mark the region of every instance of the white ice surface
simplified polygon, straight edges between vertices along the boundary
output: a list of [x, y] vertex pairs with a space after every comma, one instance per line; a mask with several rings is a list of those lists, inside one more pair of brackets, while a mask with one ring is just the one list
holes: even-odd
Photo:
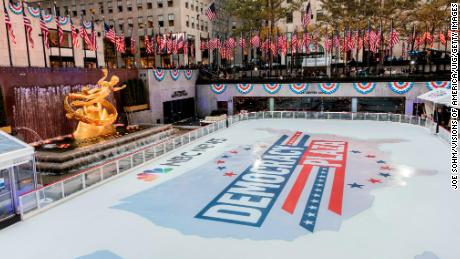
[[[147, 258], [171, 259], [208, 258], [216, 259], [275, 258], [294, 258], [399, 259], [411, 259], [427, 251], [443, 259], [460, 259], [458, 248], [460, 241], [460, 209], [459, 192], [450, 191], [449, 183], [449, 146], [424, 129], [414, 126], [387, 122], [287, 120], [266, 120], [242, 122], [230, 128], [199, 140], [147, 165], [146, 169], [153, 168], [171, 157], [213, 137], [225, 137], [228, 141], [207, 152], [207, 156], [197, 157], [171, 173], [162, 176], [154, 182], [148, 183], [136, 179], [136, 174], [144, 170], [138, 170], [81, 195], [30, 219], [0, 231], [0, 259], [33, 258], [59, 259], [74, 258], [92, 254], [98, 251], [107, 251], [122, 258], [142, 259]], [[292, 241], [258, 241], [227, 238], [204, 238], [197, 236], [183, 235], [179, 231], [159, 226], [140, 216], [127, 211], [111, 208], [125, 198], [174, 178], [213, 159], [215, 155], [240, 145], [250, 144], [267, 137], [269, 133], [255, 130], [259, 128], [298, 130], [313, 134], [329, 134], [366, 140], [387, 139], [399, 139], [405, 141], [381, 146], [382, 150], [390, 152], [392, 162], [426, 170], [437, 170], [437, 174], [433, 176], [422, 176], [411, 178], [406, 186], [381, 188], [373, 192], [375, 199], [371, 208], [343, 222], [339, 231], [324, 231], [300, 237]]]

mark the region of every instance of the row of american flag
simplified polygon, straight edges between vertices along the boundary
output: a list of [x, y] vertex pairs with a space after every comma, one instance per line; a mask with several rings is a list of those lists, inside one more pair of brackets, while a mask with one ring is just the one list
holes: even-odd
[[247, 38], [242, 35], [238, 38], [231, 37], [227, 39], [218, 37], [205, 39], [201, 39], [200, 46], [201, 51], [208, 50], [212, 51], [218, 49], [223, 58], [231, 56], [236, 48], [240, 48], [244, 49], [248, 48], [259, 49], [263, 53], [267, 53], [271, 52], [274, 55], [281, 54], [286, 55], [288, 51], [292, 54], [299, 53], [303, 53], [318, 52], [320, 42], [324, 43], [324, 48], [326, 52], [331, 52], [336, 51], [344, 53], [351, 51], [359, 51], [365, 49], [376, 54], [382, 48], [389, 49], [401, 42], [403, 49], [413, 48], [415, 50], [426, 47], [433, 47], [436, 40], [445, 46], [450, 39], [451, 31], [433, 33], [425, 32], [418, 35], [414, 33], [405, 40], [401, 40], [397, 29], [391, 29], [388, 33], [384, 33], [380, 30], [368, 29], [364, 30], [347, 30], [340, 32], [326, 33], [322, 36], [316, 32], [309, 33], [305, 32], [294, 33], [289, 37], [285, 35], [268, 36], [263, 38], [258, 34], [253, 35], [252, 32]]
[[[97, 50], [97, 35], [95, 31], [94, 24], [92, 24], [91, 32], [88, 32], [83, 23], [79, 29], [73, 23], [71, 18], [70, 20], [71, 26], [72, 46], [75, 48], [80, 48], [79, 36], [84, 41], [89, 50], [93, 51]], [[34, 36], [33, 38], [34, 31], [31, 20], [27, 15], [26, 12], [22, 12], [24, 28], [26, 32], [26, 39], [30, 47], [33, 48], [35, 47]], [[7, 31], [8, 36], [11, 44], [16, 45], [17, 43], [16, 34], [14, 30], [8, 10], [4, 6], [4, 20]], [[45, 21], [42, 13], [40, 10], [40, 31], [43, 41], [44, 45], [48, 50], [50, 47], [50, 30]], [[58, 34], [58, 40], [57, 44], [60, 46], [64, 44], [64, 31], [61, 24], [60, 20], [61, 16], [55, 16], [55, 21], [56, 27]]]

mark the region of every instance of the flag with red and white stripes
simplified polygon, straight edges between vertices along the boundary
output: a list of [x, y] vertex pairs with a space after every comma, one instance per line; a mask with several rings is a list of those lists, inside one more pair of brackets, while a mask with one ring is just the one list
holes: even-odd
[[239, 40], [239, 43], [240, 47], [244, 49], [245, 47], [246, 49], [246, 39], [245, 38], [241, 36]]
[[108, 24], [104, 23], [104, 29], [105, 37], [113, 43], [115, 43], [116, 39], [116, 35], [113, 29], [114, 28], [111, 28]]
[[4, 18], [5, 23], [9, 34], [9, 38], [12, 44], [16, 45], [16, 39], [12, 25], [8, 12], [6, 8], [4, 8], [5, 17]]
[[133, 55], [135, 55], [137, 51], [137, 46], [136, 42], [137, 44], [136, 39], [132, 36], [134, 35], [131, 35], [130, 46], [130, 53]]
[[33, 30], [31, 22], [29, 18], [27, 17], [25, 12], [23, 12], [24, 16], [23, 17], [24, 27], [27, 34], [27, 38], [31, 48], [34, 48], [34, 41], [32, 35]]
[[311, 23], [312, 17], [312, 13], [311, 4], [310, 1], [307, 5], [307, 6], [302, 18], [302, 23], [304, 27], [306, 27]]
[[205, 14], [211, 22], [212, 21], [214, 20], [217, 19], [217, 13], [215, 5], [215, 3], [213, 3], [206, 9]]
[[[80, 44], [78, 38], [79, 35], [78, 34], [76, 29], [74, 25], [72, 23], [71, 28], [72, 43], [74, 48], [80, 48]], [[83, 26], [82, 29], [84, 29]]]
[[390, 47], [392, 47], [399, 43], [400, 40], [398, 32], [394, 29], [392, 29], [391, 33], [390, 31], [389, 39], [388, 43]]
[[153, 52], [154, 51], [150, 42], [150, 39], [148, 35], [145, 35], [144, 39], [144, 43], [147, 55], [148, 54], [152, 54]]
[[59, 21], [59, 17], [60, 16], [56, 15], [55, 20], [56, 26], [58, 33], [58, 37], [59, 45], [62, 45], [64, 42], [64, 34], [63, 29]]
[[50, 48], [49, 41], [49, 30], [47, 26], [45, 21], [43, 19], [42, 15], [40, 15], [40, 27], [44, 43], [46, 48], [48, 49]]
[[251, 47], [255, 48], [259, 48], [260, 46], [260, 37], [257, 35], [256, 35], [252, 37], [250, 41]]

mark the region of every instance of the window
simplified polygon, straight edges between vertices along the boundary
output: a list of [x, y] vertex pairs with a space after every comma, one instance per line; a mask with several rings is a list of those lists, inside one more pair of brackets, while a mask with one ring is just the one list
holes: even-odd
[[200, 13], [203, 14], [204, 4], [202, 3], [200, 3]]
[[168, 25], [170, 26], [174, 26], [174, 14], [168, 14]]
[[132, 11], [132, 1], [131, 0], [127, 0], [127, 11], [130, 12]]
[[199, 7], [198, 0], [196, 0], [195, 11], [198, 12], [199, 11]]
[[98, 4], [98, 8], [100, 12], [100, 14], [104, 14], [104, 7], [103, 2], [99, 2]]
[[236, 28], [236, 23], [234, 20], [232, 23], [232, 30], [235, 30]]
[[132, 28], [133, 26], [133, 19], [132, 18], [128, 18], [128, 27]]
[[147, 18], [148, 24], [148, 28], [153, 28], [154, 26], [154, 20], [153, 16], [148, 16]]
[[123, 19], [119, 19], [118, 22], [118, 26], [120, 31], [123, 32], [124, 30], [124, 20]]
[[147, 0], [147, 9], [153, 9], [153, 0]]
[[168, 0], [168, 7], [173, 7], [173, 0]]
[[208, 22], [206, 20], [205, 25], [205, 31], [208, 31]]
[[85, 16], [86, 16], [86, 10], [82, 10], [82, 15]]
[[185, 6], [188, 10], [189, 6], [189, 0], [185, 0]]
[[[49, 29], [49, 34], [50, 46], [53, 47], [59, 47], [59, 43], [58, 39], [59, 37], [58, 33], [56, 29]], [[70, 48], [72, 47], [70, 39], [71, 35], [71, 33], [67, 31], [64, 31], [64, 38], [63, 42], [60, 46], [62, 47], [60, 48]]]
[[145, 24], [143, 18], [144, 17], [138, 17], [138, 28], [141, 29], [145, 28]]
[[158, 8], [163, 8], [163, 0], [157, 0], [157, 4]]
[[123, 5], [121, 0], [118, 0], [117, 3], [118, 12], [123, 12]]
[[195, 28], [195, 17], [192, 17], [191, 22], [191, 27], [194, 28]]
[[158, 18], [158, 26], [160, 27], [164, 27], [164, 20], [163, 15], [159, 15]]
[[186, 15], [186, 27], [189, 27], [190, 25], [190, 19], [189, 15]]
[[291, 11], [289, 14], [288, 12], [286, 19], [286, 23], [292, 23], [293, 21], [293, 14]]

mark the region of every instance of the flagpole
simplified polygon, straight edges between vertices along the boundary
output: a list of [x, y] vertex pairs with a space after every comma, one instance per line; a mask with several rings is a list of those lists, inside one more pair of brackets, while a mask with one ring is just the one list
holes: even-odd
[[[29, 46], [29, 40], [26, 25], [24, 24], [24, 28], [26, 43], [27, 57], [28, 63], [28, 67], [31, 67], [30, 53]], [[24, 0], [21, 0], [22, 7], [23, 11], [23, 23], [24, 23], [24, 19], [26, 16], [24, 5]]]
[[94, 40], [94, 47], [96, 62], [96, 68], [99, 68], [98, 54], [97, 39], [97, 35], [95, 29], [95, 21], [93, 15], [91, 20], [92, 28], [92, 40]]
[[[43, 51], [44, 59], [45, 68], [48, 68], [47, 55], [45, 45], [45, 39], [43, 31], [41, 31], [42, 39], [42, 47]], [[43, 19], [41, 5], [39, 2], [40, 21], [41, 22], [45, 23]]]
[[[393, 58], [393, 49], [394, 45], [391, 41], [390, 44], [391, 44], [390, 51], [390, 77], [392, 74]], [[393, 36], [393, 28], [394, 24], [393, 23], [393, 19], [391, 19], [391, 23], [390, 34], [389, 40], [392, 40]]]
[[[10, 67], [14, 66], [13, 65], [12, 56], [11, 48], [10, 37], [8, 27], [8, 26], [5, 22], [5, 27], [7, 35], [7, 41], [9, 57]], [[6, 7], [5, 0], [3, 0], [3, 5], [5, 13], [5, 17], [7, 14], [6, 15], [7, 10]], [[10, 22], [11, 24], [11, 19]]]
[[[449, 30], [447, 27], [445, 38], [445, 50], [444, 57], [446, 57], [448, 48], [449, 34]], [[446, 68], [447, 63], [445, 61], [444, 63], [444, 70], [445, 72]]]
[[[74, 64], [76, 63], [75, 58], [75, 52], [74, 47], [75, 49], [73, 42], [73, 34], [72, 36], [72, 45], [71, 43], [72, 47], [72, 56], [74, 60]], [[71, 30], [73, 26], [73, 22], [71, 18], [69, 18], [70, 20], [71, 28]], [[85, 64], [82, 65], [85, 67]], [[85, 63], [85, 59], [84, 62], [82, 63]]]
[[[54, 17], [56, 24], [58, 32], [58, 38], [57, 43], [58, 41], [58, 51], [60, 63], [61, 68], [63, 66], [63, 62], [61, 52], [61, 43], [60, 39], [59, 30], [58, 26], [60, 26], [59, 22], [59, 18], [57, 14], [57, 11], [56, 2], [54, 2]], [[62, 26], [61, 29], [62, 31]]]
[[368, 19], [368, 45], [367, 62], [367, 67], [369, 71], [368, 72], [370, 75], [370, 55], [371, 51], [370, 40], [370, 35], [371, 37], [370, 33], [371, 29], [370, 22]]

